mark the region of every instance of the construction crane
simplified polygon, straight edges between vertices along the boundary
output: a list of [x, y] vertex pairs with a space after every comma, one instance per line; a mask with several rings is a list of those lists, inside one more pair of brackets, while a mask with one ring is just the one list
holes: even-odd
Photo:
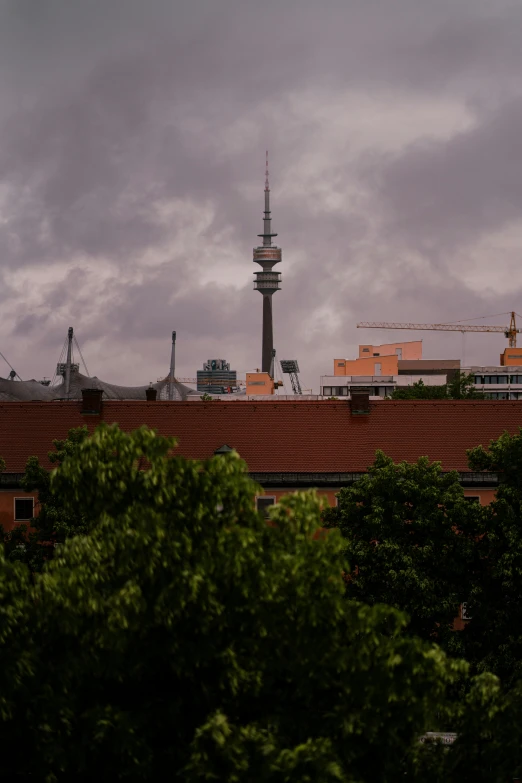
[[303, 394], [299, 379], [299, 368], [297, 360], [281, 360], [280, 364], [282, 372], [289, 375], [294, 395], [301, 395]]
[[447, 324], [430, 324], [408, 323], [382, 322], [361, 322], [357, 323], [357, 328], [401, 329], [450, 331], [459, 332], [490, 332], [503, 333], [508, 340], [510, 348], [516, 347], [516, 335], [522, 331], [516, 325], [516, 316], [515, 312], [511, 312], [510, 326], [478, 325], [465, 325], [461, 323]]

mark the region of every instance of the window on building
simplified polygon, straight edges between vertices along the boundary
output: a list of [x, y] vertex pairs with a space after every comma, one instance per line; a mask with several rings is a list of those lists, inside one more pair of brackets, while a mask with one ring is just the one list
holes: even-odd
[[269, 518], [269, 510], [270, 506], [274, 505], [276, 501], [275, 496], [258, 496], [256, 499], [256, 507], [259, 512], [267, 519]]
[[332, 396], [332, 387], [323, 387], [323, 396]]
[[369, 348], [368, 348], [362, 348], [362, 352], [368, 352], [369, 354], [370, 350]]
[[374, 357], [379, 356], [380, 356], [380, 353], [373, 353], [373, 355]]
[[475, 383], [482, 384], [506, 384], [510, 381], [507, 375], [487, 375], [485, 376], [475, 376]]
[[466, 603], [462, 603], [461, 606], [461, 618], [464, 620], [469, 620], [472, 618], [471, 617], [468, 613], [468, 604]]
[[15, 498], [14, 503], [15, 521], [28, 521], [33, 518], [34, 510], [34, 499], [32, 498]]

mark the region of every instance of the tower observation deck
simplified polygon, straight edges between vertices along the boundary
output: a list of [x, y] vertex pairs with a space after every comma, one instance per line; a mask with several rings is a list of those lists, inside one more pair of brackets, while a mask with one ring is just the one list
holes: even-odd
[[273, 332], [272, 299], [273, 294], [280, 289], [281, 273], [273, 271], [273, 267], [282, 260], [282, 250], [276, 246], [272, 244], [272, 238], [278, 235], [271, 230], [270, 194], [268, 164], [268, 151], [266, 155], [265, 198], [265, 205], [263, 223], [263, 233], [258, 235], [262, 240], [262, 245], [253, 249], [253, 261], [261, 266], [262, 271], [255, 272], [254, 289], [259, 291], [263, 297], [262, 357], [262, 372], [270, 372], [273, 348]]

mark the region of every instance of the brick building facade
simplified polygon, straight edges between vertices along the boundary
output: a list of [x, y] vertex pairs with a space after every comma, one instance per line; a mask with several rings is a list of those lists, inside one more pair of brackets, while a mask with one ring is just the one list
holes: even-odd
[[88, 405], [79, 401], [27, 402], [0, 402], [0, 455], [6, 462], [6, 470], [0, 478], [0, 523], [8, 530], [27, 516], [32, 496], [20, 491], [20, 481], [28, 456], [38, 456], [42, 465], [52, 468], [47, 456], [53, 440], [66, 438], [69, 429], [86, 424], [91, 432], [100, 422], [116, 423], [127, 432], [145, 423], [163, 435], [176, 436], [179, 442], [178, 454], [190, 459], [207, 459], [224, 446], [235, 448], [247, 464], [250, 474], [263, 488], [263, 495], [257, 500], [259, 507], [265, 507], [286, 493], [300, 488], [315, 487], [333, 506], [338, 489], [355, 481], [373, 461], [376, 449], [380, 449], [395, 460], [416, 461], [421, 455], [440, 461], [445, 471], [457, 470], [466, 495], [486, 504], [493, 499], [498, 479], [497, 474], [469, 472], [465, 449], [497, 439], [503, 431], [517, 432], [522, 422], [522, 404], [517, 401], [466, 400], [404, 401], [375, 400], [358, 409], [355, 401], [286, 401], [232, 402], [99, 401], [98, 406], [89, 398]]

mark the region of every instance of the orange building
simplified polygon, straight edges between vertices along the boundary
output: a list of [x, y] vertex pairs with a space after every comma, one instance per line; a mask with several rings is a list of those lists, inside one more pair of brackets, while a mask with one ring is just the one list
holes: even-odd
[[500, 356], [500, 366], [522, 366], [522, 348], [508, 347]]
[[398, 374], [398, 362], [404, 360], [413, 361], [422, 359], [422, 341], [410, 341], [376, 346], [370, 345], [359, 345], [359, 358], [351, 360], [345, 359], [334, 359], [334, 375], [357, 376], [389, 376]]
[[274, 394], [274, 388], [275, 386], [274, 381], [268, 372], [259, 372], [246, 373], [246, 396], [265, 395], [270, 395]]
[[376, 346], [370, 345], [359, 345], [359, 358], [365, 358], [370, 357], [396, 355], [399, 360], [418, 360], [422, 359], [422, 341], [408, 341], [388, 344], [384, 344]]

